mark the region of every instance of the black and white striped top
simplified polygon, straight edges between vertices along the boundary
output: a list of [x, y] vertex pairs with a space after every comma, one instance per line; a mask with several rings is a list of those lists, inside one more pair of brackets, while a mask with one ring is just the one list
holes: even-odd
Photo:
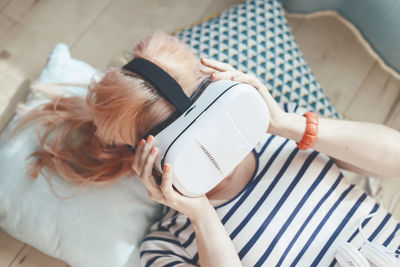
[[[358, 230], [358, 225], [361, 219], [370, 213], [376, 212], [372, 218], [363, 221], [363, 232], [370, 241], [377, 242], [395, 251], [400, 247], [400, 237], [397, 232], [400, 225], [386, 210], [356, 186], [348, 183], [339, 169], [329, 157], [311, 149], [304, 151], [298, 149], [295, 142], [282, 137], [268, 134], [253, 150], [256, 160], [256, 167], [252, 177], [246, 186], [237, 196], [216, 208], [217, 213], [230, 236], [244, 266], [335, 266], [334, 256], [336, 245], [348, 241], [355, 247], [360, 248], [364, 241]], [[165, 207], [163, 218], [152, 226], [151, 231], [142, 242], [140, 255], [143, 266], [178, 266], [183, 263], [199, 264], [195, 235], [189, 219], [181, 213]], [[296, 106], [284, 105], [286, 111], [298, 111]]]

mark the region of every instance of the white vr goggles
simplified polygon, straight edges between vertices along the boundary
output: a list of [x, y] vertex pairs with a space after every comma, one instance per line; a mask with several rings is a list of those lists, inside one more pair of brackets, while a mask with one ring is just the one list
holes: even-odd
[[[252, 86], [228, 80], [223, 80], [212, 82], [208, 79], [204, 80], [191, 97], [187, 97], [177, 82], [158, 66], [142, 58], [135, 58], [122, 68], [135, 73], [156, 87], [158, 92], [178, 109], [175, 113], [149, 131], [145, 138], [149, 135], [155, 136], [154, 144], [159, 150], [153, 171], [153, 173], [161, 184], [161, 175], [165, 162], [171, 165], [173, 176], [173, 185], [181, 193], [188, 196], [197, 196], [205, 194], [213, 188], [234, 170], [234, 169], [257, 144], [263, 137], [267, 130], [269, 122], [269, 112], [266, 104], [257, 90]], [[135, 149], [127, 145], [134, 154]]]

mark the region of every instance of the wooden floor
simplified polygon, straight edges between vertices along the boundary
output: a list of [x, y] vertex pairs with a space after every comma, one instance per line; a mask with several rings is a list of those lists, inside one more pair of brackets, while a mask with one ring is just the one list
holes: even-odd
[[[193, 23], [206, 16], [211, 15], [239, 1], [235, 0], [212, 1], [184, 0], [89, 0], [83, 1], [73, 0], [69, 1], [55, 0], [0, 0], [0, 81], [7, 81], [23, 77], [34, 80], [46, 62], [46, 57], [56, 43], [64, 42], [70, 46], [73, 57], [83, 60], [97, 68], [102, 69], [121, 55], [121, 51], [132, 48], [136, 41], [155, 30], [170, 32], [176, 29]], [[381, 66], [367, 52], [351, 31], [335, 17], [326, 16], [310, 19], [289, 17], [289, 22], [302, 51], [323, 88], [339, 111], [347, 119], [385, 124], [400, 131], [400, 82], [383, 70]], [[0, 266], [68, 266], [64, 263], [48, 256], [25, 244], [16, 240], [0, 229]], [[386, 207], [394, 193], [400, 189], [400, 177], [378, 181], [383, 188], [378, 192]], [[353, 173], [346, 172], [345, 176], [354, 181], [366, 180]], [[395, 210], [395, 216], [400, 219], [400, 206]], [[0, 94], [6, 94], [3, 84]]]

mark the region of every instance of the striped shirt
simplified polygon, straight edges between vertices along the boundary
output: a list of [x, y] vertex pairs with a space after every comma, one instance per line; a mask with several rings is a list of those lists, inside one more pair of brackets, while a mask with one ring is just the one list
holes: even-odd
[[[334, 161], [326, 155], [311, 149], [304, 151], [298, 149], [295, 142], [279, 136], [268, 134], [253, 150], [256, 160], [256, 167], [251, 179], [242, 191], [232, 199], [215, 208], [237, 251], [243, 266], [335, 266], [336, 262], [334, 258], [336, 246], [347, 241], [359, 249], [364, 241], [358, 230], [359, 221], [370, 213], [376, 212], [371, 218], [363, 221], [363, 232], [368, 240], [382, 244], [394, 252], [400, 246], [400, 237], [398, 232], [400, 225], [385, 209], [358, 187], [348, 183]], [[163, 218], [151, 227], [151, 231], [145, 238], [141, 246], [141, 261], [143, 266], [178, 266], [183, 263], [199, 264], [199, 260], [194, 232], [188, 217], [165, 206]], [[285, 111], [304, 113], [293, 106], [284, 105]]]

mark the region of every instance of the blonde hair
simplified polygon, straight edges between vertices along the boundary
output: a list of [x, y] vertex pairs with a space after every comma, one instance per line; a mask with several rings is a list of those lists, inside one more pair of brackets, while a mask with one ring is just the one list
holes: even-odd
[[[174, 112], [175, 108], [157, 93], [156, 89], [150, 84], [137, 75], [118, 68], [111, 68], [105, 72], [100, 81], [92, 81], [89, 86], [86, 99], [79, 97], [57, 97], [54, 101], [42, 105], [36, 108], [22, 119], [18, 126], [12, 131], [10, 136], [30, 121], [37, 120], [41, 122], [37, 131], [40, 147], [29, 156], [35, 159], [28, 169], [28, 175], [36, 179], [39, 173], [46, 175], [42, 172], [43, 166], [57, 173], [70, 182], [80, 184], [107, 184], [130, 174], [135, 174], [131, 167], [134, 155], [126, 148], [125, 144], [135, 146], [148, 130]], [[200, 63], [194, 51], [177, 38], [160, 32], [156, 32], [140, 41], [133, 50], [134, 57], [142, 57], [161, 67], [178, 82], [187, 96], [191, 95], [204, 77], [200, 70]]]

